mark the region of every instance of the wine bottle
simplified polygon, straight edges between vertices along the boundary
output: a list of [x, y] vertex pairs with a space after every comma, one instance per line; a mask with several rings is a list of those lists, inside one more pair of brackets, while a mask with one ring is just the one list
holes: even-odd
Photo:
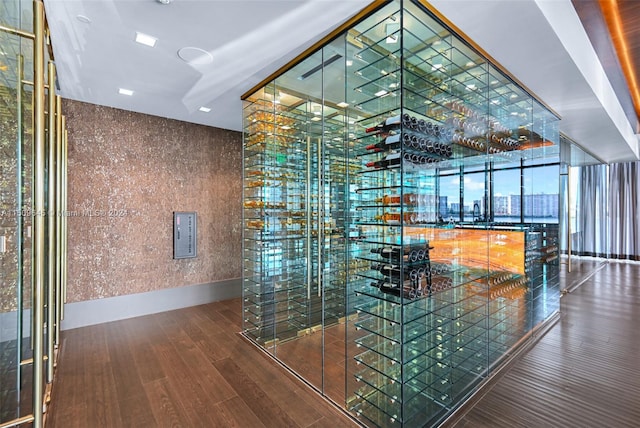
[[405, 205], [417, 205], [420, 199], [420, 195], [413, 193], [405, 193], [402, 197], [399, 195], [385, 195], [380, 198], [377, 198], [375, 201], [384, 205], [399, 204], [403, 201]]
[[406, 212], [401, 215], [400, 213], [384, 213], [380, 215], [374, 217], [376, 220], [380, 220], [386, 223], [399, 224], [402, 219], [405, 224], [413, 224], [417, 223], [418, 219], [416, 213], [410, 213]]
[[384, 293], [393, 294], [397, 296], [403, 295], [404, 297], [413, 298], [419, 295], [419, 290], [412, 285], [411, 281], [405, 281], [402, 285], [382, 280], [376, 282], [372, 282], [370, 285], [377, 288]]
[[[399, 279], [401, 271], [400, 267], [397, 265], [381, 263], [371, 263], [371, 269], [379, 272], [395, 280]], [[404, 280], [411, 280], [415, 281], [425, 276], [426, 271], [424, 267], [413, 267], [404, 269]]]
[[400, 167], [403, 158], [400, 153], [391, 153], [384, 158], [378, 161], [374, 161], [366, 163], [366, 167], [373, 167], [377, 169], [387, 169], [396, 168]]
[[372, 144], [365, 147], [366, 150], [380, 151], [384, 151], [396, 148], [400, 146], [401, 141], [408, 140], [409, 136], [406, 134], [396, 134], [387, 137], [383, 140], [375, 144]]
[[401, 123], [401, 115], [397, 115], [388, 118], [382, 122], [375, 126], [364, 129], [366, 133], [378, 132], [385, 131], [397, 128]]
[[261, 208], [265, 206], [265, 205], [264, 201], [258, 200], [245, 200], [243, 204], [245, 208]]
[[401, 260], [409, 262], [414, 262], [424, 260], [428, 257], [428, 252], [422, 247], [414, 247], [416, 248], [406, 247], [403, 249], [396, 247], [380, 247], [369, 250], [371, 253], [378, 254], [382, 257], [387, 259], [391, 262], [398, 262]]

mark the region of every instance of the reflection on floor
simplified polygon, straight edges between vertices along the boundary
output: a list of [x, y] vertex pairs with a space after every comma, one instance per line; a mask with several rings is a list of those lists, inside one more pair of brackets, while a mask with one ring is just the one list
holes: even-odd
[[[319, 390], [324, 390], [327, 397], [344, 407], [346, 394], [345, 390], [347, 380], [355, 385], [355, 378], [351, 369], [350, 375], [345, 378], [345, 365], [348, 360], [344, 355], [354, 355], [354, 349], [350, 350], [348, 354], [345, 341], [345, 330], [348, 324], [342, 323], [324, 328], [324, 360], [325, 368], [323, 385], [323, 373], [322, 369], [323, 359], [322, 351], [323, 337], [323, 331], [319, 330], [290, 341], [278, 343], [275, 352], [276, 356], [286, 365]], [[352, 323], [350, 323], [350, 338], [355, 334]], [[355, 343], [350, 340], [350, 346], [355, 349]], [[353, 384], [348, 391], [354, 391]]]

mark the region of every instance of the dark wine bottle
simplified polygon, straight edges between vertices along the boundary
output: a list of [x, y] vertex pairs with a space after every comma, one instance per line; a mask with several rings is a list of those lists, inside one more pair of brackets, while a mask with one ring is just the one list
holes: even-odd
[[[371, 269], [375, 270], [388, 277], [393, 281], [398, 281], [401, 276], [401, 270], [399, 266], [391, 264], [377, 263], [371, 264]], [[411, 280], [415, 281], [425, 276], [426, 271], [424, 267], [412, 267], [404, 270], [403, 280]]]
[[372, 144], [365, 147], [366, 150], [380, 151], [384, 151], [397, 148], [400, 146], [402, 140], [409, 137], [407, 134], [398, 134], [392, 135], [387, 137], [383, 140], [375, 144]]
[[424, 255], [428, 255], [424, 248], [416, 248], [414, 249], [407, 247], [403, 249], [396, 247], [380, 247], [378, 248], [370, 249], [371, 253], [378, 254], [382, 257], [388, 259], [393, 262], [399, 262], [401, 258], [405, 261], [410, 262], [414, 262], [426, 259]]
[[397, 128], [401, 123], [402, 118], [401, 115], [397, 115], [388, 118], [382, 122], [375, 126], [364, 129], [366, 133], [378, 132], [385, 131]]
[[412, 281], [405, 281], [402, 285], [382, 280], [376, 282], [372, 282], [371, 286], [378, 288], [382, 292], [398, 296], [402, 295], [408, 298], [412, 298], [418, 297], [420, 290], [413, 286]]
[[399, 153], [391, 153], [384, 158], [378, 161], [374, 161], [366, 163], [366, 167], [372, 167], [378, 169], [385, 169], [398, 168], [401, 166], [403, 158], [407, 159], [407, 156], [403, 156]]

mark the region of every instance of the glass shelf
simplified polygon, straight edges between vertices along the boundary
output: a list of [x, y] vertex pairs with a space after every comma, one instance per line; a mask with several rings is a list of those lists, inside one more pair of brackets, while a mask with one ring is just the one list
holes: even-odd
[[[248, 97], [244, 102], [243, 311], [245, 333], [278, 358], [285, 352], [284, 342], [310, 340], [325, 320], [344, 324], [346, 359], [344, 370], [347, 408], [369, 426], [392, 427], [426, 426], [443, 420], [493, 369], [533, 327], [559, 307], [558, 226], [533, 223], [523, 214], [524, 222], [502, 223], [494, 221], [500, 170], [520, 170], [520, 200], [509, 200], [524, 214], [532, 203], [524, 192], [527, 169], [555, 163], [557, 158], [557, 126], [555, 117], [497, 67], [439, 21], [438, 15], [412, 0], [399, 0], [387, 3]], [[296, 369], [301, 376], [310, 371], [313, 361], [305, 361]], [[332, 367], [321, 378], [334, 373], [343, 369]], [[325, 357], [315, 364], [331, 364]]]

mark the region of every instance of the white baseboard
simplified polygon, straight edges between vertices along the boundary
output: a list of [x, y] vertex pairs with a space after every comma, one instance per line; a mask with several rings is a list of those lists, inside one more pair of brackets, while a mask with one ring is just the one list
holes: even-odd
[[61, 324], [61, 329], [66, 330], [161, 312], [223, 300], [234, 298], [241, 296], [241, 278], [233, 279], [204, 284], [193, 285], [141, 293], [66, 304], [64, 313], [65, 317]]

